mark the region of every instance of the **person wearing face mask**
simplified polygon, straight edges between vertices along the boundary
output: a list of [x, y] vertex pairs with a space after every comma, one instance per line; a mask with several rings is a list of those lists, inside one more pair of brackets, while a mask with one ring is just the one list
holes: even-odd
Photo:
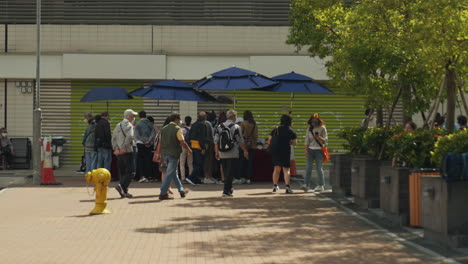
[[309, 188], [311, 180], [312, 166], [315, 160], [317, 175], [317, 185], [314, 191], [316, 192], [320, 192], [324, 190], [324, 184], [323, 161], [324, 155], [322, 150], [322, 146], [327, 144], [328, 140], [328, 133], [323, 121], [321, 119], [319, 114], [313, 114], [308, 121], [309, 127], [306, 133], [305, 148], [305, 154], [307, 158], [306, 169], [306, 173], [304, 181], [304, 185], [300, 188], [306, 192], [310, 189]]
[[6, 161], [6, 167], [7, 169], [11, 168], [11, 164], [13, 160], [14, 155], [15, 155], [14, 151], [13, 146], [10, 139], [8, 138], [8, 134], [6, 128], [1, 128], [0, 131], [0, 144], [1, 142], [0, 149], [0, 156], [4, 157], [3, 161]]
[[88, 125], [85, 131], [83, 138], [82, 143], [85, 149], [85, 161], [86, 167], [85, 171], [86, 173], [95, 169], [96, 169], [97, 155], [97, 153], [95, 147], [95, 133], [96, 123], [92, 113], [87, 113], [84, 115], [84, 119], [83, 121]]
[[132, 198], [133, 196], [128, 192], [128, 188], [131, 182], [134, 167], [133, 162], [133, 150], [134, 130], [132, 122], [137, 114], [132, 109], [128, 109], [124, 111], [124, 118], [121, 122], [117, 124], [113, 132], [112, 139], [112, 145], [114, 150], [114, 154], [117, 156], [120, 179], [120, 183], [115, 188], [118, 192], [122, 198]]

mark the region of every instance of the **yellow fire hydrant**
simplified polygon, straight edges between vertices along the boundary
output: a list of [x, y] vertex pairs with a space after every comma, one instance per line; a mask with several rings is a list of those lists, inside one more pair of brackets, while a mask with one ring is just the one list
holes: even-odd
[[107, 209], [107, 192], [109, 181], [110, 183], [111, 176], [110, 172], [104, 168], [100, 168], [89, 172], [85, 175], [86, 181], [94, 184], [95, 186], [96, 197], [94, 209], [89, 214], [108, 214], [112, 212]]

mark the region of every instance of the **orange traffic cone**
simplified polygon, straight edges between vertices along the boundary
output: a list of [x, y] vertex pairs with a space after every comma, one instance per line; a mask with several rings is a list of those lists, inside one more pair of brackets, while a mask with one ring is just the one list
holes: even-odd
[[295, 147], [291, 146], [291, 150], [290, 163], [290, 176], [298, 176], [296, 168], [296, 164], [295, 157], [294, 148]]
[[47, 138], [45, 138], [45, 149], [43, 148], [44, 142], [41, 145], [42, 150], [44, 154], [41, 169], [41, 185], [58, 185], [61, 183], [57, 183], [54, 176], [53, 169], [50, 140]]

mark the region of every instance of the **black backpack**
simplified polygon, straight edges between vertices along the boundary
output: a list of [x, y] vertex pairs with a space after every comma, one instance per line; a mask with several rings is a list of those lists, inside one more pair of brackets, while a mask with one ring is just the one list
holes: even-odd
[[221, 131], [219, 135], [219, 151], [222, 152], [227, 152], [233, 149], [235, 145], [235, 141], [234, 137], [237, 132], [237, 129], [233, 136], [231, 133], [231, 128], [236, 124], [232, 124], [227, 127], [223, 124], [218, 125], [221, 129]]
[[449, 153], [444, 156], [442, 163], [442, 177], [447, 181], [468, 181], [468, 153], [460, 154], [453, 153]]

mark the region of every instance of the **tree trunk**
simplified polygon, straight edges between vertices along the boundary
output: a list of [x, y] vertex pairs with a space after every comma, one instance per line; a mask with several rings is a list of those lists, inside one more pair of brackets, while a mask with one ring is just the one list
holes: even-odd
[[463, 90], [462, 83], [459, 77], [458, 72], [456, 72], [456, 76], [458, 89], [459, 95], [460, 93], [461, 101], [462, 101], [465, 112], [465, 116], [468, 116], [468, 105], [465, 98], [465, 94]]
[[395, 98], [390, 111], [388, 114], [388, 118], [386, 126], [387, 128], [390, 127], [391, 121], [393, 117], [394, 112], [399, 100], [402, 93], [402, 89], [400, 88], [396, 97]]
[[426, 121], [426, 125], [425, 123], [424, 127], [433, 128], [433, 121], [431, 124], [433, 114], [436, 112], [439, 107], [441, 97], [445, 87], [447, 79], [445, 75], [443, 79], [442, 79], [440, 87], [436, 98], [429, 112]]
[[401, 86], [402, 92], [403, 112], [403, 124], [412, 121], [412, 115], [408, 114], [411, 113], [410, 108], [412, 102], [411, 98], [412, 96], [411, 90], [411, 86], [407, 84], [405, 84]]
[[447, 67], [446, 73], [447, 83], [446, 81], [447, 95], [447, 113], [446, 128], [451, 131], [455, 130], [454, 129], [455, 121], [456, 95], [456, 73], [454, 69], [448, 68]]
[[383, 110], [382, 106], [378, 106], [380, 107], [377, 107], [377, 127], [383, 127], [384, 123], [383, 112]]

